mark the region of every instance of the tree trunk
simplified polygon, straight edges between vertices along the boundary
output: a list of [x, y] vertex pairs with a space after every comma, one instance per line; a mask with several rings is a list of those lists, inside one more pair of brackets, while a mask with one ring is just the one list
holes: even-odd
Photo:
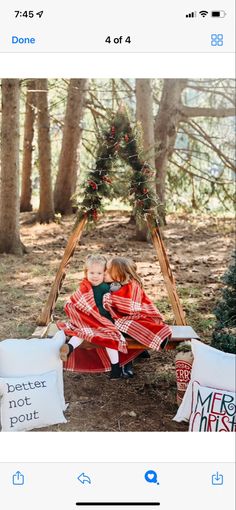
[[84, 100], [87, 81], [86, 79], [71, 79], [68, 88], [67, 104], [65, 116], [63, 135], [62, 146], [59, 161], [59, 168], [54, 191], [54, 202], [56, 212], [60, 212], [62, 214], [68, 214], [72, 212], [72, 202], [71, 197], [75, 192], [76, 188], [78, 165], [78, 150], [80, 143], [82, 130], [81, 129], [80, 124], [83, 114]]
[[155, 146], [156, 150], [155, 165], [157, 173], [157, 194], [159, 201], [158, 213], [161, 224], [166, 224], [165, 188], [168, 159], [171, 155], [173, 151], [177, 134], [178, 125], [181, 118], [181, 94], [187, 83], [187, 80], [166, 79], [164, 81], [161, 99], [159, 108], [155, 122]]
[[[153, 101], [151, 83], [151, 79], [136, 79], [136, 120], [141, 124], [142, 130], [142, 137], [143, 157], [145, 161], [149, 163], [151, 167], [155, 167], [154, 137]], [[148, 231], [145, 220], [142, 224], [136, 220], [136, 239], [142, 241], [147, 241], [148, 235]]]
[[48, 86], [47, 79], [39, 79], [36, 81], [37, 93], [38, 126], [38, 139], [39, 161], [40, 187], [40, 201], [38, 214], [37, 218], [40, 223], [47, 223], [54, 219], [54, 210], [52, 189], [51, 176], [51, 154], [50, 131], [50, 125], [48, 105]]
[[23, 246], [20, 240], [19, 225], [19, 95], [20, 89], [19, 80], [15, 79], [2, 79], [2, 120], [1, 143], [1, 182], [0, 205], [0, 252], [11, 253], [18, 255], [23, 255]]
[[25, 112], [24, 135], [23, 157], [22, 172], [21, 192], [20, 207], [20, 211], [23, 212], [28, 211], [32, 211], [31, 197], [32, 195], [32, 184], [31, 180], [32, 166], [32, 159], [33, 145], [32, 145], [34, 134], [35, 110], [36, 106], [36, 102], [35, 81], [30, 79], [27, 83], [27, 88], [26, 103]]

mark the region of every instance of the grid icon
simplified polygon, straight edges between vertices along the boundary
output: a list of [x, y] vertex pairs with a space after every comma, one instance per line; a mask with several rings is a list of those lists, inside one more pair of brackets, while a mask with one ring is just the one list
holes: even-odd
[[223, 34], [211, 34], [211, 46], [223, 46]]

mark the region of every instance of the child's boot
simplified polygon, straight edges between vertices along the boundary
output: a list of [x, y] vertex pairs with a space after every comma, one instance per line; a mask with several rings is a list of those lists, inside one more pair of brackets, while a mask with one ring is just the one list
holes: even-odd
[[122, 373], [124, 378], [132, 378], [134, 377], [133, 366], [132, 362], [130, 362], [128, 363], [122, 367]]
[[150, 358], [150, 354], [149, 354], [148, 350], [146, 350], [142, 351], [137, 357], [136, 360], [143, 359], [148, 359]]
[[122, 377], [122, 369], [119, 364], [120, 363], [114, 363], [116, 364], [111, 364], [110, 380], [111, 379], [118, 379]]
[[168, 337], [162, 342], [160, 348], [161, 346], [161, 350], [165, 350], [169, 341], [171, 338], [171, 336]]

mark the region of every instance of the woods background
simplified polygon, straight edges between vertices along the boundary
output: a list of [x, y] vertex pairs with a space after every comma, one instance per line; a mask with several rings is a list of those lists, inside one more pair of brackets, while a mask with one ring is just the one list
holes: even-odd
[[[194, 211], [231, 212], [234, 187], [234, 80], [150, 80], [146, 79], [128, 80], [87, 80], [83, 79], [61, 80], [6, 80], [2, 81], [1, 180], [0, 241], [0, 252], [21, 253], [22, 249], [19, 237], [19, 199], [21, 212], [37, 209], [37, 221], [48, 222], [55, 218], [55, 213], [69, 214], [78, 201], [78, 194], [85, 175], [94, 163], [98, 143], [102, 132], [122, 102], [128, 107], [131, 123], [137, 122], [142, 155], [156, 170], [156, 191], [159, 202], [159, 216], [163, 224], [166, 220], [166, 212], [181, 211], [190, 212]], [[118, 160], [114, 168], [111, 196], [121, 208], [124, 204], [129, 208], [130, 169]], [[145, 238], [145, 232], [138, 232], [139, 239]], [[21, 185], [19, 194], [19, 175]]]

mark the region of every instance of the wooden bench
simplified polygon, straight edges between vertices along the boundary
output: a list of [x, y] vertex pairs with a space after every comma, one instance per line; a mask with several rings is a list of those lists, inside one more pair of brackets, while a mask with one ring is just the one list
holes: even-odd
[[[166, 350], [171, 350], [175, 349], [180, 342], [187, 341], [193, 339], [200, 339], [200, 338], [191, 326], [175, 326], [170, 326], [172, 333], [172, 337], [166, 346]], [[31, 337], [34, 338], [40, 338], [51, 337], [55, 335], [58, 329], [55, 323], [50, 323], [46, 326], [38, 326], [33, 333]], [[129, 349], [147, 349], [147, 347], [129, 337], [127, 340]], [[95, 345], [88, 342], [84, 342], [81, 344], [81, 348], [89, 349], [99, 347]]]

